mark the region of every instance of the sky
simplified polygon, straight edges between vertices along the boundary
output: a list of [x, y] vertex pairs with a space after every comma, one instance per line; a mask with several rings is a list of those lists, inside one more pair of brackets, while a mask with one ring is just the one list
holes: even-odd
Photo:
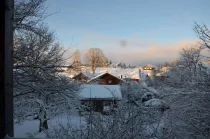
[[172, 61], [177, 59], [182, 48], [191, 46], [197, 44], [197, 36], [193, 30], [194, 22], [203, 23], [210, 27], [210, 9], [209, 11], [210, 0], [46, 0], [46, 6], [48, 6], [47, 13], [56, 13], [45, 19], [46, 24], [48, 24], [50, 28], [56, 32], [56, 36], [64, 47], [69, 49], [69, 54], [76, 49], [79, 49], [83, 56], [89, 48], [101, 48], [107, 57], [114, 62], [124, 62], [135, 65], [150, 64], [158, 64]]

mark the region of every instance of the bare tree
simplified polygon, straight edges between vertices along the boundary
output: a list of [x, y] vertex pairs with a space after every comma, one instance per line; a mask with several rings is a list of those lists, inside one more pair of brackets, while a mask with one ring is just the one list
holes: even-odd
[[204, 79], [205, 72], [202, 71], [201, 68], [200, 62], [202, 61], [201, 50], [202, 52], [203, 48], [204, 47], [198, 46], [194, 47], [191, 47], [182, 49], [182, 50], [180, 53], [180, 57], [175, 64], [171, 65], [172, 67], [168, 73], [169, 78], [166, 79], [166, 83], [167, 83], [174, 87], [181, 87], [185, 88], [187, 86], [191, 86], [191, 88], [195, 88], [197, 87], [196, 85]]
[[79, 50], [76, 50], [75, 54], [73, 56], [73, 62], [74, 70], [78, 71], [76, 72], [81, 72], [81, 55]]
[[[54, 39], [53, 34], [49, 32], [48, 28], [41, 28], [39, 29], [41, 36], [32, 32], [25, 32], [25, 35], [21, 34], [20, 36], [16, 37], [16, 42], [14, 52], [15, 63], [13, 64], [18, 68], [14, 70], [14, 96], [15, 112], [15, 116], [18, 120], [18, 118], [25, 118], [29, 115], [33, 115], [35, 113], [39, 115], [40, 123], [40, 131], [47, 128], [47, 121], [50, 117], [59, 113], [56, 109], [62, 110], [65, 108], [75, 107], [77, 96], [78, 85], [74, 84], [71, 80], [61, 76], [57, 71], [57, 67], [52, 67], [48, 68], [48, 66], [54, 66], [52, 65], [61, 66], [64, 64], [63, 53], [62, 47]], [[23, 115], [20, 117], [18, 115]]]
[[103, 65], [104, 67], [108, 67], [109, 66], [109, 62], [107, 57], [104, 57], [103, 61]]
[[106, 56], [105, 58], [104, 54], [100, 48], [90, 48], [86, 54], [85, 61], [90, 67], [91, 65], [91, 69], [94, 74], [96, 69], [96, 68], [102, 66], [104, 66], [105, 61], [104, 63], [105, 60], [106, 62]]
[[209, 49], [210, 49], [210, 31], [208, 27], [204, 24], [200, 25], [196, 23], [195, 22], [194, 30], [196, 33], [198, 37], [202, 42], [204, 45], [205, 46]]
[[71, 55], [71, 60], [72, 62], [71, 67], [67, 69], [67, 73], [71, 75], [80, 73], [82, 71], [81, 66], [82, 66], [81, 59], [81, 55], [79, 50], [76, 50], [72, 56]]
[[198, 65], [202, 58], [201, 56], [201, 52], [203, 48], [200, 46], [196, 47], [192, 47], [184, 49], [184, 47], [182, 50], [180, 54], [180, 61], [182, 65], [195, 75], [196, 73], [196, 71], [198, 67]]
[[15, 0], [14, 6], [15, 10], [14, 15], [15, 16], [14, 23], [14, 29], [16, 32], [19, 31], [32, 31], [36, 33], [40, 33], [35, 29], [37, 29], [40, 23], [42, 23], [41, 21], [50, 15], [51, 14], [46, 14], [46, 12], [45, 12], [47, 8], [45, 8], [44, 4], [46, 0]]
[[71, 109], [78, 104], [77, 93], [79, 86], [71, 81], [70, 79], [64, 76], [60, 75], [57, 71], [64, 65], [65, 61], [63, 55], [65, 51], [60, 45], [55, 38], [54, 33], [50, 31], [48, 27], [44, 26], [42, 20], [46, 17], [45, 14], [44, 4], [45, 0], [15, 0], [15, 14], [14, 37], [14, 82], [14, 111], [14, 118], [18, 120], [23, 120], [29, 116], [38, 115], [40, 122], [39, 132], [48, 128], [47, 122], [51, 117], [61, 113], [65, 109]]

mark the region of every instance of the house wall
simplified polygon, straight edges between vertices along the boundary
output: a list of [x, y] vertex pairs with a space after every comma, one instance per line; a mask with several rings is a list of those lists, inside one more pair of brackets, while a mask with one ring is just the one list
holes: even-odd
[[108, 99], [110, 100], [100, 99], [88, 99], [84, 100], [81, 100], [81, 104], [89, 107], [93, 108], [94, 111], [101, 112], [103, 111], [103, 107], [105, 106], [109, 106], [115, 104], [117, 104], [117, 101], [116, 100]]
[[139, 79], [130, 79], [133, 81], [139, 82]]
[[104, 77], [101, 79], [102, 80], [98, 82], [98, 84], [105, 85], [115, 85], [119, 84], [121, 80], [117, 78], [116, 78], [113, 76], [108, 75]]

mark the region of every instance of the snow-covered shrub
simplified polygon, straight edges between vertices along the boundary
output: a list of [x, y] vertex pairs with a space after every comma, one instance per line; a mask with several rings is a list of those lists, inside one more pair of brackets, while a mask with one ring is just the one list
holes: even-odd
[[136, 139], [143, 138], [161, 138], [163, 131], [163, 123], [161, 120], [162, 114], [159, 110], [155, 108], [143, 107], [142, 106], [134, 107], [134, 105], [128, 104], [126, 102], [122, 102], [118, 107], [117, 111], [113, 114], [111, 115], [107, 115], [95, 114], [92, 112], [85, 116], [88, 122], [87, 122], [86, 126], [85, 126], [74, 128], [73, 128], [70, 123], [68, 126], [59, 126], [55, 128], [55, 129], [48, 133], [48, 138], [60, 138], [58, 139], [66, 138], [70, 139], [83, 138], [90, 138], [99, 139], [104, 138], [102, 139], [119, 138], [125, 139], [132, 138]]
[[146, 91], [147, 93], [147, 90], [143, 88], [143, 86], [139, 84], [137, 83], [139, 82], [133, 81], [127, 81], [121, 84], [121, 91], [123, 98], [128, 99], [135, 99], [133, 100], [137, 99], [141, 99], [141, 97]]
[[165, 133], [164, 138], [175, 138], [180, 139], [178, 138], [190, 139], [194, 138], [205, 139], [209, 138], [210, 134], [210, 101], [209, 103], [210, 97], [210, 93], [208, 92], [201, 92], [193, 91], [195, 92], [177, 93], [171, 94], [166, 97], [170, 103], [170, 109], [165, 112], [163, 120], [164, 120], [166, 132]]

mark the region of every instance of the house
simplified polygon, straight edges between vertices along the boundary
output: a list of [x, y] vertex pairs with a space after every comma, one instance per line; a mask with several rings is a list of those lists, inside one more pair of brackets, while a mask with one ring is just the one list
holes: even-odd
[[96, 69], [95, 74], [98, 75], [105, 73], [107, 73], [107, 72], [116, 77], [121, 79], [122, 80], [133, 80], [139, 82], [140, 78], [140, 72], [138, 68], [112, 68], [114, 67], [106, 68], [100, 68], [100, 67]]
[[105, 73], [103, 73], [89, 80], [88, 83], [96, 83], [102, 85], [116, 85], [123, 81], [123, 80], [107, 72]]
[[104, 108], [104, 106], [108, 106], [117, 105], [117, 102], [121, 100], [122, 99], [122, 95], [120, 90], [120, 86], [118, 85], [91, 85], [85, 84], [87, 85], [82, 85], [80, 91], [80, 98], [81, 104], [88, 107], [93, 109], [93, 110], [98, 112], [102, 112]]
[[78, 74], [73, 76], [72, 79], [79, 81], [85, 82], [91, 79], [93, 76], [91, 73], [87, 72], [81, 72]]
[[153, 78], [155, 76], [156, 72], [156, 66], [150, 65], [149, 64], [142, 67], [139, 67], [140, 72], [140, 76], [141, 80], [147, 80], [147, 78]]
[[143, 65], [143, 70], [155, 70], [156, 68], [156, 66], [150, 65], [149, 64], [144, 66]]

